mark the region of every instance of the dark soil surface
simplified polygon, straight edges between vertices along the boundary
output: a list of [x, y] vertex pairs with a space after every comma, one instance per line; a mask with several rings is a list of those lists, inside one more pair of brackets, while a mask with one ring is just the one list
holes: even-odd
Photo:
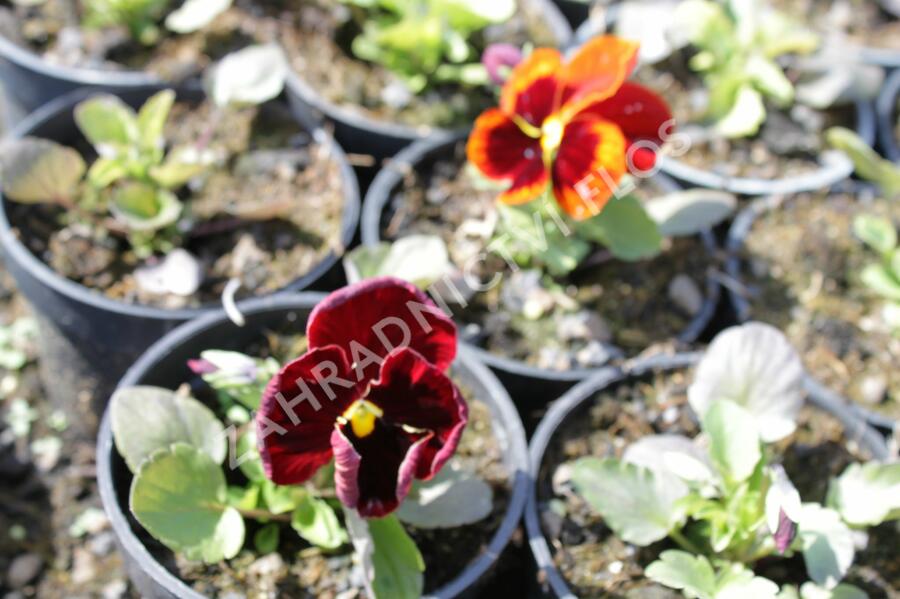
[[224, 159], [222, 167], [213, 167], [197, 186], [190, 185], [179, 194], [186, 207], [172, 239], [197, 258], [204, 273], [199, 290], [191, 296], [154, 293], [138, 286], [134, 270], [153, 261], [141, 262], [125, 239], [102, 224], [91, 228], [87, 219], [64, 213], [59, 207], [9, 204], [12, 222], [24, 235], [25, 245], [60, 274], [118, 300], [170, 308], [193, 307], [218, 301], [229, 278], [240, 278], [244, 290], [240, 295], [267, 294], [300, 278], [332, 251], [341, 253], [341, 224], [344, 206], [344, 192], [340, 169], [324, 147], [311, 140], [281, 104], [273, 102], [264, 106], [218, 111], [207, 102], [195, 107], [177, 103], [167, 124], [166, 136], [169, 147], [198, 144], [198, 140], [208, 139], [206, 147], [220, 153]]
[[[501, 283], [486, 292], [475, 294], [464, 309], [454, 305], [456, 321], [464, 324], [463, 333], [493, 353], [543, 367], [561, 369], [598, 366], [611, 355], [595, 342], [611, 343], [632, 355], [655, 344], [671, 343], [690, 322], [692, 315], [672, 302], [668, 288], [676, 277], [683, 274], [700, 293], [705, 293], [707, 271], [717, 262], [698, 237], [667, 240], [664, 251], [655, 258], [635, 263], [616, 260], [601, 248], [585, 260], [581, 266], [563, 280], [544, 281], [538, 286], [524, 270], [514, 274], [500, 254], [490, 253], [487, 260], [472, 260], [487, 249], [497, 220], [496, 189], [486, 189], [484, 180], [465, 164], [464, 146], [460, 142], [453, 156], [422, 165], [418, 173], [409, 173], [400, 189], [394, 194], [382, 216], [382, 239], [394, 239], [415, 233], [440, 236], [447, 245], [452, 262], [461, 270], [474, 263], [473, 274], [481, 281], [490, 281], [499, 273]], [[532, 297], [547, 304], [547, 309], [537, 318], [529, 318], [514, 305]], [[646, 198], [662, 192], [648, 179], [638, 187], [637, 196]]]
[[[686, 391], [690, 381], [686, 372], [678, 371], [628, 381], [599, 394], [567, 420], [551, 442], [542, 464], [538, 482], [538, 499], [544, 533], [554, 553], [554, 561], [578, 597], [679, 598], [681, 594], [643, 579], [643, 569], [663, 551], [675, 547], [665, 540], [646, 547], [632, 546], [618, 539], [577, 495], [554, 487], [552, 480], [557, 469], [563, 463], [585, 456], [620, 457], [626, 446], [646, 435], [663, 433], [680, 434], [692, 437], [700, 430], [688, 405]], [[774, 446], [783, 457], [783, 465], [805, 501], [823, 501], [829, 478], [840, 474], [849, 463], [869, 459], [854, 441], [845, 439], [840, 423], [828, 414], [807, 406], [801, 412], [796, 433]], [[897, 532], [890, 523], [873, 530], [866, 550], [857, 554], [856, 561], [845, 581], [863, 588], [872, 597], [900, 597], [900, 575], [895, 556]], [[789, 559], [757, 564], [756, 573], [780, 583], [803, 583], [807, 578], [801, 555]]]
[[892, 334], [881, 317], [882, 300], [859, 281], [859, 274], [866, 265], [879, 258], [852, 234], [852, 222], [856, 215], [865, 213], [888, 217], [900, 225], [900, 207], [897, 202], [845, 195], [803, 194], [785, 201], [779, 208], [766, 212], [754, 223], [742, 251], [746, 281], [749, 288], [752, 318], [770, 323], [784, 331], [800, 352], [809, 371], [827, 386], [870, 408], [896, 418], [900, 415], [900, 338]]
[[[445, 85], [418, 95], [412, 95], [397, 76], [381, 66], [356, 59], [350, 50], [350, 44], [360, 30], [349, 9], [340, 10], [330, 0], [309, 0], [292, 3], [293, 11], [282, 13], [284, 24], [282, 40], [294, 69], [305, 82], [326, 100], [375, 120], [417, 127], [468, 127], [481, 111], [497, 103], [494, 91], [486, 88], [466, 88], [456, 85]], [[470, 40], [480, 53], [489, 43], [506, 42], [521, 46], [529, 42], [536, 46], [558, 46], [560, 42], [547, 25], [542, 11], [537, 9], [538, 3], [528, 0], [518, 0], [519, 9], [508, 23], [489, 27]]]

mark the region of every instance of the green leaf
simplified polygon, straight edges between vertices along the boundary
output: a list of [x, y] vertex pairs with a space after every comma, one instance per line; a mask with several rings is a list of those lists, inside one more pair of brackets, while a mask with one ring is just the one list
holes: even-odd
[[390, 243], [383, 242], [375, 246], [360, 246], [349, 253], [344, 259], [344, 264], [350, 284], [363, 279], [381, 276], [391, 276], [408, 281], [423, 289], [439, 281], [453, 271], [446, 245], [440, 237], [429, 235], [411, 235]]
[[0, 178], [4, 194], [11, 200], [22, 203], [57, 202], [75, 197], [78, 184], [85, 173], [86, 165], [80, 154], [74, 150], [51, 141], [30, 137], [4, 143], [0, 157]]
[[125, 177], [129, 174], [128, 170], [124, 164], [118, 160], [105, 158], [100, 157], [94, 162], [89, 169], [87, 177], [90, 184], [97, 189], [102, 189], [107, 187], [116, 181]]
[[760, 446], [760, 439], [755, 419], [745, 408], [730, 400], [720, 400], [713, 403], [706, 413], [702, 420], [703, 429], [710, 439], [710, 456], [722, 475], [735, 482], [743, 481], [750, 477], [762, 457]]
[[747, 137], [756, 134], [766, 117], [766, 113], [761, 94], [749, 84], [741, 86], [735, 97], [734, 103], [729, 112], [719, 119], [716, 124], [716, 130], [722, 135], [729, 138]]
[[840, 127], [832, 127], [825, 132], [826, 139], [829, 145], [847, 154], [853, 163], [857, 173], [861, 177], [877, 184], [889, 198], [900, 195], [900, 167], [881, 157], [854, 132], [848, 129]]
[[645, 573], [648, 578], [667, 587], [684, 591], [686, 596], [695, 596], [701, 599], [713, 599], [716, 588], [715, 574], [708, 560], [702, 556], [695, 556], [684, 551], [676, 550], [668, 550], [662, 552], [659, 559], [653, 562], [645, 569]]
[[889, 219], [867, 214], [860, 214], [853, 220], [853, 231], [856, 236], [873, 249], [881, 254], [887, 254], [893, 251], [897, 245], [897, 233], [893, 224]]
[[133, 109], [118, 98], [107, 94], [101, 94], [93, 97], [78, 104], [75, 109], [74, 114], [75, 121], [82, 133], [92, 145], [98, 148], [106, 146], [111, 146], [115, 149], [131, 146], [139, 140], [139, 131], [137, 118]]
[[577, 224], [578, 231], [588, 237], [604, 244], [617, 258], [628, 261], [634, 261], [652, 258], [660, 252], [662, 239], [658, 226], [651, 218], [642, 205], [635, 197], [629, 195], [619, 198], [613, 197], [597, 216]]
[[777, 599], [779, 592], [779, 586], [768, 579], [754, 575], [752, 571], [742, 564], [734, 563], [723, 565], [717, 577], [715, 599]]
[[593, 509], [603, 517], [609, 527], [623, 540], [641, 546], [645, 546], [665, 538], [671, 530], [682, 523], [685, 509], [677, 502], [684, 496], [684, 489], [669, 487], [649, 469], [612, 459], [601, 459], [588, 457], [577, 460], [572, 466], [572, 481], [577, 491]]
[[372, 583], [376, 599], [419, 599], [424, 589], [424, 579], [423, 574], [425, 567], [424, 561], [414, 542], [407, 534], [396, 516], [388, 516], [384, 518], [368, 520], [368, 527], [373, 543], [372, 563], [374, 570], [374, 579]]
[[847, 584], [840, 584], [831, 589], [821, 587], [811, 582], [808, 582], [803, 584], [800, 590], [800, 596], [803, 599], [869, 599], [869, 595], [862, 590], [854, 586]]
[[335, 549], [348, 541], [347, 535], [340, 523], [332, 507], [325, 501], [307, 493], [299, 502], [292, 515], [292, 526], [302, 538], [314, 545], [328, 550]]
[[787, 78], [779, 65], [771, 60], [755, 54], [749, 58], [745, 67], [745, 74], [750, 77], [758, 91], [773, 99], [781, 106], [788, 106], [794, 99], [794, 87]]
[[136, 519], [158, 540], [174, 551], [181, 551], [190, 559], [198, 559], [211, 563], [234, 557], [243, 545], [245, 531], [242, 516], [233, 508], [227, 506], [225, 478], [220, 466], [205, 453], [185, 443], [177, 443], [166, 448], [159, 449], [143, 462], [133, 479], [130, 494], [130, 508]]
[[870, 264], [865, 267], [860, 275], [861, 281], [873, 291], [885, 298], [896, 301], [900, 301], [900, 280], [894, 277], [892, 272], [883, 264]]
[[140, 110], [137, 116], [137, 125], [142, 146], [149, 149], [160, 148], [164, 145], [163, 133], [165, 124], [175, 100], [175, 92], [171, 90], [162, 90], [147, 100]]
[[262, 498], [268, 510], [274, 514], [278, 514], [290, 512], [294, 510], [302, 499], [307, 493], [302, 487], [278, 485], [267, 479], [261, 481]]
[[181, 7], [169, 14], [165, 22], [166, 27], [172, 31], [183, 34], [198, 31], [209, 24], [219, 15], [226, 11], [232, 5], [232, 0], [186, 0]]
[[151, 179], [163, 188], [173, 190], [182, 187], [189, 181], [205, 172], [212, 163], [212, 156], [207, 153], [198, 152], [195, 148], [186, 147], [182, 146], [174, 149], [167, 154], [162, 164], [151, 166], [148, 172]]
[[877, 526], [887, 520], [900, 518], [900, 463], [883, 464], [876, 462], [869, 462], [864, 464], [850, 464], [838, 478], [832, 480], [829, 487], [827, 505], [839, 512], [844, 521], [853, 526]]
[[254, 429], [250, 428], [241, 435], [236, 443], [235, 448], [237, 454], [236, 459], [240, 460], [238, 467], [248, 480], [253, 481], [262, 481], [266, 479], [262, 463], [256, 442], [256, 437]]
[[116, 219], [133, 231], [150, 232], [164, 228], [175, 223], [180, 217], [182, 210], [182, 204], [174, 194], [163, 189], [159, 189], [147, 184], [138, 182], [129, 182], [115, 190], [110, 206], [110, 210]]
[[664, 236], [690, 236], [709, 230], [729, 217], [737, 207], [737, 198], [732, 194], [720, 191], [704, 189], [688, 189], [653, 198], [644, 204], [647, 213], [658, 225], [660, 234]]
[[110, 410], [111, 424], [116, 446], [131, 470], [136, 472], [144, 460], [158, 449], [180, 442], [190, 445], [205, 453], [218, 465], [223, 462], [227, 452], [227, 444], [223, 426], [211, 411], [195, 399], [179, 395], [167, 389], [148, 386], [137, 386], [117, 390], [111, 398]]
[[270, 522], [258, 530], [254, 535], [254, 546], [258, 554], [267, 554], [276, 551], [278, 547], [280, 538], [280, 525], [274, 522]]
[[830, 587], [836, 586], [844, 576], [853, 562], [855, 551], [853, 533], [841, 519], [840, 514], [834, 510], [812, 503], [803, 504], [800, 520], [798, 524], [798, 536], [802, 545], [804, 561], [810, 578], [819, 585]]
[[405, 523], [421, 528], [431, 529], [438, 528], [453, 528], [477, 522], [489, 516], [493, 507], [493, 493], [491, 487], [474, 473], [461, 469], [452, 462], [445, 465], [434, 478], [428, 481], [415, 481], [409, 494], [396, 513], [398, 518]]
[[259, 504], [260, 487], [254, 484], [248, 487], [233, 486], [229, 486], [227, 490], [227, 504], [240, 510], [252, 510], [257, 508]]

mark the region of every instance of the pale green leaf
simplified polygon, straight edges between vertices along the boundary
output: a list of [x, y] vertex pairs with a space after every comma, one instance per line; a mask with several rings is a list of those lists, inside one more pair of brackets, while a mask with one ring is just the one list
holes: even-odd
[[254, 546], [257, 552], [261, 555], [271, 553], [277, 550], [279, 544], [280, 530], [280, 525], [274, 522], [270, 522], [258, 530], [254, 535]]
[[628, 195], [623, 197], [612, 198], [598, 215], [576, 225], [585, 235], [604, 244], [619, 259], [633, 261], [652, 258], [660, 252], [662, 239], [658, 226], [650, 217], [644, 207], [635, 197]]
[[900, 195], [900, 167], [881, 157], [857, 134], [851, 130], [840, 127], [832, 127], [825, 132], [827, 142], [833, 147], [846, 153], [853, 163], [856, 171], [859, 176], [880, 186], [883, 192], [889, 197]]
[[667, 587], [684, 591], [687, 596], [693, 596], [703, 599], [713, 599], [716, 588], [716, 580], [714, 571], [708, 560], [703, 556], [696, 556], [681, 550], [668, 550], [661, 553], [659, 559], [651, 563], [645, 570], [645, 575], [650, 579]]
[[360, 246], [349, 253], [344, 259], [344, 264], [348, 277], [348, 281], [352, 283], [367, 278], [382, 276], [391, 276], [408, 281], [424, 289], [452, 273], [453, 269], [446, 245], [440, 237], [428, 235], [411, 235], [390, 243], [383, 242], [375, 246]]
[[169, 14], [165, 22], [166, 27], [172, 31], [183, 34], [197, 31], [205, 27], [231, 6], [233, 0], [186, 0], [181, 7]]
[[137, 116], [137, 123], [141, 144], [146, 148], [161, 148], [164, 143], [163, 133], [165, 124], [176, 98], [175, 92], [171, 90], [163, 90], [150, 97], [141, 108]]
[[710, 439], [710, 456], [722, 475], [733, 481], [743, 481], [750, 477], [762, 457], [759, 434], [755, 420], [747, 410], [736, 403], [728, 400], [721, 400], [713, 403], [702, 419], [703, 429]]
[[460, 468], [452, 462], [445, 465], [434, 478], [428, 481], [415, 481], [407, 497], [396, 512], [398, 518], [405, 523], [421, 528], [453, 528], [477, 522], [490, 515], [493, 505], [493, 493], [491, 487], [474, 473]]
[[837, 585], [844, 576], [853, 562], [855, 549], [853, 533], [843, 521], [837, 511], [812, 503], [803, 504], [800, 520], [798, 524], [798, 537], [801, 541], [804, 559], [809, 577], [819, 585], [830, 587]]
[[614, 459], [600, 459], [587, 456], [573, 463], [571, 473], [572, 481], [577, 491], [592, 508], [603, 517], [607, 525], [622, 539], [633, 544], [644, 546], [665, 538], [671, 530], [683, 522], [684, 510], [676, 501], [684, 496], [685, 489], [671, 487], [648, 469]]
[[176, 196], [167, 190], [156, 188], [148, 184], [137, 182], [129, 182], [116, 189], [110, 202], [110, 210], [114, 217], [133, 231], [155, 231], [169, 226], [175, 223], [181, 215], [182, 205]]
[[287, 74], [287, 60], [282, 50], [274, 44], [250, 46], [227, 56], [208, 72], [205, 84], [208, 96], [218, 106], [254, 104], [262, 104], [276, 97], [282, 92]]
[[831, 481], [828, 496], [828, 506], [838, 511], [845, 522], [853, 526], [876, 526], [889, 519], [900, 518], [900, 463], [883, 464], [876, 462], [870, 462], [863, 464], [854, 463], [848, 466], [839, 477]]
[[413, 540], [408, 536], [400, 522], [395, 516], [388, 516], [384, 518], [368, 520], [369, 533], [373, 541], [372, 563], [374, 570], [373, 588], [376, 599], [418, 599], [422, 594], [424, 587], [424, 579], [423, 574], [425, 567], [424, 561]]
[[134, 473], [146, 458], [155, 451], [179, 442], [188, 444], [207, 454], [217, 464], [223, 463], [227, 450], [227, 444], [223, 426], [210, 409], [195, 399], [177, 394], [167, 389], [148, 386], [137, 386], [116, 390], [110, 401], [110, 413], [112, 429], [116, 447]]
[[30, 137], [4, 143], [0, 157], [0, 176], [3, 192], [10, 200], [23, 203], [57, 202], [73, 198], [86, 169], [85, 161], [77, 151], [51, 141]]
[[831, 589], [819, 586], [812, 582], [808, 582], [803, 584], [800, 590], [800, 597], [803, 599], [869, 599], [869, 595], [862, 590], [854, 586], [847, 584], [840, 584]]
[[713, 599], [777, 599], [779, 588], [777, 584], [765, 578], [757, 576], [745, 566], [741, 564], [734, 563], [724, 565], [717, 578], [717, 588]]
[[335, 549], [345, 543], [348, 539], [346, 532], [341, 525], [332, 507], [325, 501], [306, 493], [299, 501], [292, 515], [292, 526], [297, 533], [309, 543], [325, 549]]
[[83, 134], [91, 144], [98, 148], [105, 146], [111, 146], [117, 148], [130, 146], [139, 140], [139, 129], [136, 115], [133, 109], [115, 96], [107, 94], [101, 94], [93, 97], [80, 103], [75, 107], [74, 116], [76, 123]]
[[717, 121], [716, 130], [722, 135], [729, 138], [747, 137], [756, 134], [766, 117], [766, 113], [761, 94], [750, 85], [744, 85], [738, 90], [733, 104], [729, 112]]
[[750, 77], [757, 90], [769, 97], [782, 106], [788, 106], [794, 99], [794, 87], [787, 78], [779, 65], [771, 60], [758, 55], [755, 55], [748, 59], [745, 69], [745, 74]]
[[900, 301], [900, 279], [894, 277], [892, 272], [883, 264], [868, 264], [860, 274], [861, 281], [873, 291], [879, 295], [885, 298], [896, 301]]
[[709, 230], [729, 217], [737, 207], [737, 198], [732, 194], [720, 191], [703, 189], [689, 189], [657, 197], [645, 202], [644, 206], [651, 219], [657, 223], [661, 236], [686, 236], [693, 235]]
[[123, 178], [129, 174], [125, 165], [117, 159], [104, 158], [100, 157], [91, 166], [88, 172], [87, 179], [92, 186], [98, 189], [102, 189]]
[[235, 446], [236, 458], [239, 462], [238, 466], [242, 473], [251, 481], [261, 481], [266, 479], [265, 474], [256, 441], [255, 430], [251, 427], [240, 436]]
[[887, 254], [893, 251], [897, 245], [897, 232], [893, 224], [889, 219], [867, 214], [861, 214], [856, 216], [853, 222], [853, 230], [855, 235], [873, 249], [882, 254]]
[[290, 512], [294, 510], [307, 494], [307, 491], [301, 487], [278, 485], [267, 479], [258, 482], [261, 484], [262, 499], [269, 511], [274, 514], [280, 514]]
[[130, 508], [136, 519], [157, 539], [174, 551], [181, 551], [190, 559], [200, 559], [209, 563], [231, 558], [240, 550], [244, 539], [244, 524], [241, 516], [233, 507], [227, 507], [225, 478], [220, 466], [201, 450], [183, 443], [177, 443], [167, 448], [159, 449], [143, 462], [133, 479], [130, 494]]

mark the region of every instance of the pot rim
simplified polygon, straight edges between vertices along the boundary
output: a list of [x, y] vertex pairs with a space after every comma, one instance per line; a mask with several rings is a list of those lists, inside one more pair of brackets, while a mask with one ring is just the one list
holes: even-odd
[[[750, 196], [796, 193], [826, 188], [847, 178], [855, 171], [852, 162], [842, 151], [826, 150], [819, 155], [819, 167], [807, 173], [774, 179], [767, 179], [751, 177], [733, 177], [719, 174], [693, 166], [670, 156], [660, 156], [658, 162], [662, 171], [681, 181], [697, 186]], [[856, 101], [854, 105], [856, 113], [855, 131], [869, 145], [873, 145], [876, 137], [876, 121], [874, 109], [869, 101]], [[607, 9], [604, 20], [589, 19], [577, 30], [574, 39], [579, 45], [596, 34], [604, 31], [615, 22], [617, 11], [614, 5]], [[868, 49], [860, 54], [865, 57], [878, 56], [880, 51]], [[893, 52], [896, 63], [900, 67], [900, 52]]]
[[[464, 127], [452, 129], [425, 125], [421, 126], [407, 125], [391, 121], [378, 119], [362, 112], [358, 112], [351, 107], [332, 102], [317, 92], [292, 66], [288, 71], [286, 88], [304, 103], [322, 113], [330, 119], [344, 124], [356, 129], [371, 132], [380, 136], [403, 140], [409, 143], [435, 136], [459, 134], [469, 131], [472, 127]], [[555, 3], [548, 0], [526, 0], [544, 11], [544, 20], [557, 38], [557, 47], [562, 49], [567, 47], [573, 39], [574, 31]]]
[[[196, 308], [169, 309], [112, 299], [101, 293], [56, 273], [50, 266], [36, 256], [22, 243], [14, 232], [6, 211], [6, 198], [0, 194], [0, 245], [7, 258], [18, 263], [45, 286], [77, 303], [89, 305], [113, 313], [137, 318], [168, 321], [175, 319], [187, 320], [219, 307], [217, 303], [208, 303]], [[311, 123], [295, 114], [292, 109], [291, 114], [298, 126], [307, 132], [315, 142], [326, 148], [331, 159], [338, 163], [342, 183], [344, 204], [341, 226], [341, 245], [345, 248], [351, 244], [357, 227], [361, 209], [359, 186], [356, 176], [343, 150], [325, 129]], [[9, 134], [8, 139], [21, 139], [65, 112], [71, 113], [78, 102], [92, 96], [108, 93], [96, 89], [82, 88], [65, 94], [49, 102], [22, 120]], [[336, 264], [340, 257], [333, 249], [304, 275], [269, 295], [298, 291], [314, 283]], [[194, 85], [171, 86], [167, 85], [148, 85], [124, 93], [149, 94], [162, 89], [175, 89], [179, 96], [196, 92], [199, 88]], [[283, 97], [274, 101], [287, 104]]]
[[892, 72], [885, 81], [878, 98], [876, 106], [879, 138], [887, 158], [896, 163], [900, 163], [900, 141], [896, 138], [894, 130], [898, 111], [897, 104], [900, 93], [900, 69]]
[[[738, 322], [743, 323], [751, 319], [751, 309], [750, 302], [741, 292], [745, 290], [742, 263], [739, 252], [757, 219], [763, 214], [777, 209], [791, 201], [791, 196], [778, 196], [758, 197], [739, 212], [728, 231], [725, 248], [726, 256], [725, 271], [732, 284], [726, 286], [726, 293], [728, 300], [734, 311]], [[815, 383], [820, 391], [831, 395], [834, 400], [843, 403], [847, 408], [872, 426], [890, 431], [900, 427], [899, 422], [858, 405], [850, 400], [828, 390], [822, 385]]]
[[[460, 343], [455, 364], [467, 371], [485, 386], [496, 410], [493, 419], [505, 432], [507, 446], [504, 452], [509, 461], [510, 499], [504, 517], [486, 549], [452, 580], [429, 595], [427, 599], [449, 599], [458, 595], [473, 585], [494, 565], [518, 526], [526, 503], [529, 480], [528, 469], [528, 450], [522, 421], [508, 394], [495, 375], [475, 358], [465, 343]], [[204, 599], [204, 595], [198, 593], [159, 563], [150, 553], [134, 532], [118, 500], [112, 477], [112, 454], [116, 451], [112, 435], [109, 406], [102, 417], [96, 448], [98, 483], [102, 504], [124, 553], [132, 559], [160, 585], [175, 596], [185, 599]], [[131, 367], [120, 381], [118, 388], [137, 384], [148, 370], [171, 353], [172, 348], [190, 342], [196, 335], [221, 326], [234, 326], [223, 310], [217, 310], [179, 326], [152, 345]], [[247, 300], [238, 304], [239, 311], [246, 316], [272, 312], [311, 309], [327, 295], [316, 292], [302, 292], [291, 295], [271, 296]]]
[[[608, 367], [569, 390], [553, 403], [539, 424], [529, 443], [530, 478], [527, 504], [525, 514], [525, 523], [531, 549], [539, 570], [547, 579], [554, 594], [561, 599], [577, 599], [560, 572], [554, 564], [551, 551], [540, 524], [537, 501], [537, 482], [544, 456], [557, 430], [574, 411], [593, 398], [596, 393], [614, 384], [642, 376], [649, 372], [664, 372], [692, 367], [702, 358], [702, 351], [669, 355], [660, 355], [634, 360], [623, 368]], [[804, 382], [808, 402], [836, 417], [843, 423], [845, 437], [851, 437], [872, 453], [875, 459], [886, 459], [889, 454], [883, 438], [825, 389], [806, 376]]]
[[[381, 240], [380, 222], [382, 214], [396, 187], [402, 183], [404, 175], [424, 160], [465, 139], [466, 133], [458, 133], [433, 136], [413, 143], [402, 150], [380, 170], [371, 184], [364, 200], [360, 226], [362, 244], [366, 246], [377, 245]], [[583, 380], [604, 367], [557, 370], [532, 366], [520, 360], [494, 354], [471, 343], [470, 349], [482, 361], [496, 370], [519, 376], [561, 382], [577, 382]], [[720, 279], [708, 273], [705, 282], [704, 302], [700, 310], [676, 338], [677, 342], [684, 344], [694, 343], [708, 326], [717, 308], [721, 294]], [[719, 249], [712, 231], [705, 231], [699, 235], [709, 255], [714, 255]], [[654, 177], [666, 190], [679, 190], [681, 186], [663, 173], [657, 173]]]

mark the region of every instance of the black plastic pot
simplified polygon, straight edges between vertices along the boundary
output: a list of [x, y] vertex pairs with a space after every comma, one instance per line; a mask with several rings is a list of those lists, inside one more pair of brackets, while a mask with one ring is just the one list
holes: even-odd
[[[10, 221], [5, 197], [0, 204], [0, 242], [8, 270], [16, 281], [18, 288], [34, 308], [41, 326], [40, 345], [40, 367], [50, 401], [68, 413], [73, 433], [93, 436], [106, 399], [117, 381], [138, 355], [165, 333], [185, 321], [215, 309], [216, 304], [198, 308], [171, 310], [116, 301], [57, 274], [19, 240], [18, 224]], [[73, 119], [73, 106], [95, 92], [81, 89], [46, 105], [21, 122], [11, 135], [18, 138], [30, 135], [54, 140], [68, 145], [81, 138]], [[304, 125], [316, 141], [328, 148], [332, 157], [340, 166], [344, 189], [344, 207], [341, 241], [345, 247], [351, 243], [358, 224], [360, 205], [357, 179], [342, 150], [323, 129]], [[339, 256], [332, 252], [311, 270], [288, 286], [284, 291], [296, 291], [315, 286], [323, 291], [340, 282], [340, 269], [335, 267]], [[129, 92], [119, 97], [137, 107], [158, 88]], [[180, 90], [179, 98], [200, 99], [200, 92], [196, 90]]]
[[[578, 385], [554, 402], [540, 423], [529, 444], [529, 454], [531, 479], [525, 515], [525, 522], [532, 552], [540, 572], [539, 579], [548, 581], [551, 593], [559, 598], [576, 599], [554, 562], [549, 546], [541, 528], [537, 495], [537, 483], [545, 454], [557, 430], [581, 406], [601, 390], [641, 377], [650, 372], [679, 370], [693, 366], [701, 357], [702, 353], [686, 353], [666, 356], [657, 356], [636, 361], [625, 369], [608, 368]], [[857, 442], [877, 459], [887, 459], [889, 454], [883, 438], [840, 402], [835, 402], [833, 397], [810, 381], [806, 381], [806, 388], [809, 402], [836, 417], [843, 424], [846, 437]]]
[[[361, 221], [361, 238], [364, 245], [375, 245], [381, 241], [381, 216], [408, 171], [421, 172], [422, 165], [446, 155], [464, 136], [454, 135], [420, 141], [404, 149], [379, 172], [365, 196]], [[541, 407], [549, 400], [557, 397], [577, 382], [589, 377], [597, 369], [576, 369], [565, 371], [538, 368], [521, 361], [496, 355], [478, 347], [473, 347], [473, 352], [494, 370], [522, 410]], [[715, 313], [721, 291], [718, 279], [711, 276], [707, 277], [705, 298], [702, 308], [677, 338], [678, 342], [688, 344], [696, 340], [704, 331]], [[711, 254], [719, 251], [713, 233], [706, 232], [701, 235], [704, 245]], [[653, 177], [664, 189], [675, 190], [679, 189], [678, 185], [665, 175], [658, 174]]]
[[885, 155], [894, 162], [900, 163], [900, 142], [897, 138], [896, 127], [899, 117], [897, 105], [900, 98], [900, 69], [896, 69], [887, 78], [877, 101], [876, 109], [878, 122], [878, 131], [880, 143]]
[[[292, 105], [296, 111], [306, 114], [309, 118], [321, 120], [323, 116], [332, 124], [335, 138], [347, 152], [372, 156], [379, 160], [392, 156], [412, 142], [434, 136], [445, 135], [453, 131], [435, 127], [416, 127], [374, 119], [350, 108], [336, 104], [326, 99], [291, 68], [288, 75], [286, 88]], [[573, 31], [557, 7], [549, 0], [525, 0], [545, 14], [545, 23], [554, 33], [561, 49], [570, 43]]]
[[49, 63], [33, 52], [14, 43], [0, 34], [0, 78], [10, 98], [22, 112], [27, 113], [62, 95], [81, 88], [112, 93], [131, 92], [155, 87], [163, 84], [157, 77], [137, 71], [117, 71], [68, 67]]
[[[694, 187], [703, 187], [722, 190], [737, 194], [753, 196], [781, 194], [789, 194], [827, 188], [849, 177], [854, 171], [853, 164], [845, 154], [834, 150], [823, 152], [819, 159], [819, 168], [808, 173], [776, 179], [764, 179], [726, 176], [692, 166], [673, 157], [661, 155], [658, 162], [660, 169], [667, 174]], [[876, 127], [874, 110], [868, 102], [856, 102], [856, 131], [869, 146], [874, 144]], [[574, 38], [576, 43], [583, 43], [597, 34], [605, 32], [615, 21], [616, 12], [614, 4], [606, 11], [604, 20], [591, 19], [585, 22], [577, 31]]]
[[[126, 373], [119, 386], [151, 385], [174, 389], [194, 376], [187, 367], [187, 361], [207, 349], [229, 349], [242, 352], [255, 341], [263, 341], [267, 330], [295, 329], [302, 333], [311, 310], [325, 295], [312, 293], [301, 293], [297, 295], [256, 299], [238, 304], [246, 319], [246, 327], [236, 327], [221, 310], [183, 325], [150, 347]], [[491, 411], [494, 432], [502, 447], [504, 462], [510, 473], [511, 495], [506, 514], [488, 546], [453, 580], [434, 592], [433, 598], [448, 598], [471, 595], [503, 551], [518, 525], [525, 505], [528, 482], [527, 446], [523, 426], [509, 395], [496, 378], [475, 358], [467, 347], [461, 345], [452, 371]], [[103, 419], [97, 445], [97, 475], [101, 498], [115, 534], [130, 577], [141, 596], [150, 599], [199, 599], [203, 597], [166, 569], [141, 540], [142, 528], [128, 513], [128, 496], [132, 475], [114, 446], [108, 410]]]
[[[739, 253], [756, 219], [766, 212], [777, 209], [786, 201], [782, 195], [755, 199], [736, 216], [727, 234], [726, 248], [726, 272], [731, 283], [727, 286], [727, 296], [738, 322], [746, 322], [751, 319], [751, 307], [750, 302], [745, 295], [746, 287], [743, 283], [742, 262], [739, 257]], [[871, 425], [890, 432], [900, 425], [891, 419], [866, 409], [848, 399], [843, 398], [810, 378], [808, 385], [817, 389], [820, 396], [828, 395], [834, 403], [842, 405], [844, 410], [847, 410]]]

